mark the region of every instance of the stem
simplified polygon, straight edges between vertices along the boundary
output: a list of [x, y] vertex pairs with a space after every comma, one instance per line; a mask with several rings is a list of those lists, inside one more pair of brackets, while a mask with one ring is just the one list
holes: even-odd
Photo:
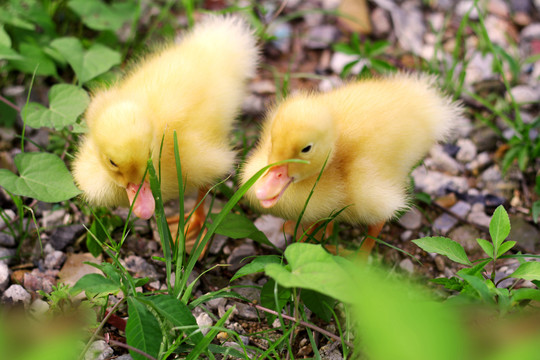
[[22, 110], [18, 106], [11, 102], [7, 99], [0, 95], [0, 101], [4, 102], [7, 105], [15, 110], [15, 111], [19, 112]]

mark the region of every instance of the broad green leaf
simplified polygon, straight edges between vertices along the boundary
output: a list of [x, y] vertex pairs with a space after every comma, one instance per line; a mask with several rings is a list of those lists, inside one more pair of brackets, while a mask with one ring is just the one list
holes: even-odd
[[189, 334], [193, 333], [191, 337], [195, 343], [197, 343], [203, 340], [203, 335], [198, 331], [198, 326], [195, 318], [188, 307], [180, 300], [170, 295], [161, 294], [156, 296], [148, 297], [144, 299], [149, 301], [154, 309], [164, 318], [177, 327], [193, 326], [194, 328], [188, 330], [184, 330], [184, 333]]
[[495, 211], [490, 222], [489, 231], [496, 251], [502, 243], [508, 236], [510, 232], [510, 223], [508, 215], [504, 207], [500, 204]]
[[430, 280], [434, 283], [442, 285], [447, 289], [451, 290], [460, 291], [463, 287], [463, 281], [456, 277], [447, 278], [441, 277], [442, 278], [438, 278]]
[[[18, 111], [9, 106], [4, 102], [0, 100], [0, 127], [2, 127], [11, 128], [15, 123], [17, 119]], [[13, 99], [11, 97], [7, 97], [7, 100], [13, 102]]]
[[526, 288], [521, 288], [519, 289], [515, 289], [511, 291], [512, 296], [512, 300], [518, 302], [518, 301], [527, 300], [534, 300], [540, 302], [540, 290], [538, 289]]
[[103, 45], [97, 43], [91, 46], [88, 50], [84, 50], [82, 44], [77, 38], [71, 37], [63, 37], [55, 40], [51, 42], [51, 47], [59, 51], [73, 69], [77, 76], [80, 83], [84, 83], [104, 73], [114, 66], [120, 64], [121, 60], [121, 56], [119, 52], [113, 50]]
[[494, 251], [493, 246], [491, 243], [484, 239], [479, 239], [476, 239], [477, 242], [483, 250], [489, 257], [493, 258], [494, 254]]
[[[252, 221], [251, 221], [244, 216], [239, 214], [229, 213], [216, 229], [216, 233], [235, 239], [249, 238], [259, 243], [274, 247], [275, 247], [267, 238], [265, 234], [256, 228]], [[212, 214], [210, 218], [215, 219], [217, 214]]]
[[332, 313], [331, 309], [333, 309], [337, 301], [328, 296], [309, 289], [303, 289], [301, 293], [301, 298], [306, 307], [310, 309], [313, 313], [326, 322], [330, 322], [332, 318]]
[[11, 39], [7, 32], [5, 31], [3, 23], [1, 26], [0, 24], [0, 45], [5, 47], [10, 48], [12, 44]]
[[443, 237], [426, 237], [412, 241], [425, 251], [435, 253], [446, 256], [453, 261], [466, 265], [472, 265], [468, 258], [462, 245], [450, 239]]
[[510, 277], [523, 279], [528, 280], [535, 280], [540, 281], [540, 262], [534, 261], [530, 261], [520, 265], [513, 274], [510, 275]]
[[[272, 309], [279, 312], [286, 304], [290, 300], [291, 294], [291, 290], [287, 288], [277, 285], [273, 279], [269, 279], [263, 286], [261, 290], [260, 297], [260, 302], [262, 306]], [[276, 303], [275, 290], [275, 286], [277, 286], [277, 305]]]
[[255, 258], [251, 262], [239, 269], [231, 279], [230, 281], [233, 281], [241, 277], [246, 275], [264, 271], [266, 265], [272, 263], [277, 264], [281, 264], [281, 258], [276, 255], [263, 255]]
[[497, 255], [497, 259], [499, 257], [511, 249], [516, 243], [516, 241], [507, 241], [502, 243], [500, 247], [499, 247]]
[[495, 303], [492, 295], [488, 286], [485, 281], [476, 276], [465, 274], [467, 273], [458, 270], [458, 275], [468, 282], [486, 303], [491, 304]]
[[9, 47], [4, 45], [0, 44], [0, 60], [24, 60], [24, 57], [18, 54], [16, 51]]
[[77, 294], [82, 291], [92, 294], [107, 293], [117, 293], [120, 289], [119, 284], [110, 279], [106, 278], [99, 274], [87, 274], [80, 279], [73, 287], [71, 291], [75, 294]]
[[48, 153], [38, 153], [20, 153], [14, 158], [15, 165], [19, 171], [20, 177], [14, 174], [8, 170], [4, 169], [0, 169], [0, 185], [10, 192], [16, 195], [30, 197], [40, 201], [53, 203], [70, 199], [81, 193], [75, 186], [71, 175], [64, 163], [58, 156]]
[[[128, 318], [125, 331], [127, 343], [136, 348], [156, 358], [158, 357], [162, 340], [162, 334], [160, 326], [157, 320], [151, 312], [147, 309], [145, 305], [136, 298], [132, 297], [128, 297], [127, 301], [128, 305]], [[147, 360], [147, 358], [137, 352], [131, 351], [129, 352], [134, 360]]]
[[533, 220], [537, 224], [540, 216], [540, 200], [538, 200], [534, 202], [532, 206], [531, 213]]
[[524, 146], [520, 151], [518, 155], [518, 165], [520, 170], [523, 171], [526, 169], [529, 161], [529, 151], [528, 147]]
[[339, 44], [334, 44], [332, 47], [335, 52], [339, 52], [350, 55], [357, 55], [359, 54], [358, 51], [354, 50], [350, 45], [343, 43], [337, 43]]
[[134, 18], [137, 13], [137, 1], [112, 2], [110, 5], [105, 2], [97, 0], [72, 0], [68, 2], [68, 7], [72, 9], [75, 13], [81, 17], [84, 24], [90, 28], [99, 31], [108, 30], [117, 31], [126, 22], [134, 19]]
[[15, 68], [22, 72], [29, 74], [36, 72], [36, 75], [51, 76], [57, 76], [56, 65], [44, 52], [41, 47], [35, 44], [26, 43], [22, 43], [19, 48], [19, 53], [23, 59], [17, 60], [10, 60], [10, 64]]
[[75, 123], [80, 115], [84, 112], [90, 101], [90, 99], [86, 91], [73, 85], [65, 84], [57, 84], [50, 89], [49, 96], [49, 109], [38, 103], [29, 103], [23, 110], [23, 114], [26, 114], [26, 124], [34, 128], [46, 127], [53, 128], [60, 130], [67, 126]]

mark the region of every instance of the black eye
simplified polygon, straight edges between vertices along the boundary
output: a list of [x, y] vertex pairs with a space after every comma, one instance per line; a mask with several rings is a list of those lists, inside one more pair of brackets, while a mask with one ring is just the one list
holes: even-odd
[[109, 160], [111, 165], [115, 167], [119, 166], [110, 159]]
[[301, 150], [302, 153], [307, 153], [311, 150], [312, 146], [310, 143], [309, 145], [308, 145]]

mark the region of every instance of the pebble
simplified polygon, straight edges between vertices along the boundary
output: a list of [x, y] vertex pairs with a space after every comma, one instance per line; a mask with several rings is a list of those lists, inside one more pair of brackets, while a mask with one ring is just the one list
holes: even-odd
[[146, 261], [144, 258], [134, 255], [130, 255], [124, 260], [120, 260], [123, 266], [125, 266], [128, 271], [132, 273], [135, 277], [140, 278], [148, 277], [155, 280], [159, 278], [159, 275], [154, 266]]
[[456, 155], [456, 159], [462, 163], [466, 163], [470, 162], [474, 160], [477, 154], [477, 152], [476, 145], [469, 139], [460, 139], [457, 141], [457, 145], [459, 148], [459, 150]]
[[540, 23], [534, 23], [527, 26], [522, 30], [520, 34], [521, 38], [521, 41], [526, 41], [534, 39], [540, 39]]
[[210, 245], [209, 249], [209, 253], [213, 255], [215, 255], [219, 254], [222, 250], [228, 238], [226, 236], [218, 234], [215, 234]]
[[41, 299], [38, 298], [31, 303], [29, 310], [35, 318], [36, 317], [41, 317], [45, 315], [50, 308], [49, 304], [45, 301]]
[[508, 5], [505, 1], [501, 0], [490, 0], [487, 4], [487, 9], [491, 14], [504, 18], [508, 18], [510, 13], [510, 10]]
[[471, 59], [467, 65], [467, 69], [465, 77], [465, 83], [469, 85], [488, 79], [492, 78], [494, 75], [492, 69], [493, 55], [489, 53], [485, 54], [479, 52], [475, 52], [472, 56]]
[[473, 173], [477, 173], [475, 175], [481, 170], [491, 163], [491, 158], [489, 154], [489, 153], [484, 151], [478, 154], [475, 159], [474, 159], [470, 162], [466, 164], [466, 169], [473, 172]]
[[454, 217], [446, 213], [444, 213], [437, 217], [433, 223], [433, 229], [437, 232], [443, 235], [445, 235], [457, 224], [458, 220]]
[[284, 22], [280, 22], [275, 25], [276, 26], [272, 26], [268, 29], [268, 33], [275, 37], [271, 42], [280, 52], [284, 53], [288, 53], [291, 46], [292, 26], [288, 23]]
[[480, 232], [475, 228], [467, 224], [454, 228], [448, 235], [449, 238], [461, 244], [464, 248], [467, 254], [471, 255], [472, 254], [480, 251], [481, 250], [479, 246], [475, 240], [480, 237]]
[[211, 329], [212, 324], [213, 326], [213, 320], [207, 313], [203, 312], [197, 316], [196, 319], [198, 325], [201, 331], [201, 333], [205, 336]]
[[517, 242], [516, 246], [528, 253], [535, 253], [536, 247], [540, 239], [540, 231], [534, 226], [521, 217], [515, 216], [511, 216], [510, 219], [511, 229], [508, 238], [509, 239]]
[[104, 360], [108, 359], [112, 356], [114, 352], [112, 348], [103, 340], [98, 340], [93, 342], [88, 350], [85, 355], [85, 360]]
[[493, 165], [484, 171], [481, 176], [481, 180], [487, 183], [497, 183], [501, 181], [502, 179], [502, 174], [498, 166], [499, 165]]
[[[229, 270], [234, 271], [242, 267], [251, 261], [253, 256], [256, 255], [256, 251], [252, 241], [246, 241], [239, 246], [234, 248], [231, 253], [227, 259], [227, 263], [230, 264]], [[252, 258], [245, 259], [249, 257]]]
[[63, 220], [66, 214], [66, 212], [63, 208], [58, 210], [53, 210], [55, 211], [47, 210], [43, 211], [42, 223], [44, 228], [48, 229], [49, 228], [58, 227], [62, 225], [63, 225]]
[[114, 359], [116, 360], [133, 360], [133, 359], [130, 354], [125, 354], [120, 356], [119, 356]]
[[30, 304], [31, 300], [31, 296], [22, 286], [17, 284], [12, 284], [3, 294], [1, 300], [3, 304], [9, 305], [13, 305], [21, 303], [27, 308]]
[[286, 246], [287, 242], [282, 230], [283, 224], [283, 219], [270, 215], [262, 215], [253, 222], [257, 229], [264, 233], [270, 242], [278, 248], [283, 250]]
[[404, 214], [402, 215], [398, 221], [400, 225], [406, 229], [410, 230], [414, 230], [419, 229], [422, 223], [422, 214], [417, 208], [413, 207], [408, 211]]
[[350, 74], [355, 75], [359, 74], [363, 67], [369, 62], [365, 59], [359, 58], [358, 55], [345, 54], [340, 52], [335, 52], [332, 56], [330, 63], [330, 67], [333, 72], [338, 75], [342, 72], [345, 66], [354, 61], [361, 60], [353, 66], [350, 70]]
[[15, 238], [11, 235], [6, 233], [0, 232], [0, 246], [5, 247], [12, 248], [10, 247], [15, 247], [16, 243]]
[[47, 293], [51, 293], [53, 289], [53, 285], [55, 284], [55, 279], [58, 272], [52, 271], [48, 271], [42, 272], [36, 268], [31, 271], [24, 274], [23, 281], [24, 288], [29, 291], [36, 292], [41, 290]]
[[7, 264], [0, 262], [0, 292], [2, 292], [8, 287], [10, 280], [10, 270]]
[[413, 235], [413, 231], [411, 230], [406, 230], [402, 232], [400, 236], [401, 241], [405, 242], [411, 239], [412, 235]]
[[440, 144], [436, 144], [430, 151], [430, 156], [425, 161], [425, 165], [434, 170], [436, 170], [452, 175], [457, 175], [463, 170], [463, 166], [445, 152], [443, 148]]
[[58, 269], [62, 266], [66, 259], [66, 257], [65, 253], [61, 251], [56, 250], [51, 253], [45, 256], [44, 263], [45, 268], [48, 269]]
[[[468, 12], [469, 19], [474, 20], [478, 20], [479, 17], [478, 12], [476, 8], [473, 8], [474, 5], [474, 1], [470, 0], [461, 0], [457, 5], [455, 9], [456, 14], [460, 17], [464, 17]], [[472, 7], [473, 9], [471, 10]]]
[[263, 113], [265, 107], [263, 99], [261, 97], [254, 94], [248, 94], [244, 99], [242, 105], [242, 112], [247, 115], [255, 116]]
[[63, 250], [69, 245], [73, 244], [76, 238], [82, 234], [85, 230], [84, 226], [80, 224], [76, 224], [63, 227], [56, 228], [51, 235], [49, 240], [51, 245], [57, 250]]
[[480, 203], [475, 203], [472, 207], [470, 214], [467, 216], [467, 220], [472, 223], [489, 228], [490, 220], [491, 220], [489, 216], [485, 214], [484, 209], [484, 204]]
[[458, 216], [462, 218], [466, 217], [470, 211], [472, 206], [468, 203], [464, 201], [460, 200], [457, 203], [450, 208], [450, 211]]
[[311, 28], [308, 32], [307, 37], [305, 41], [305, 46], [310, 49], [319, 50], [327, 48], [339, 37], [339, 30], [333, 25], [322, 25]]
[[16, 249], [7, 248], [3, 247], [0, 246], [0, 262], [3, 263], [10, 265], [14, 264], [16, 257]]
[[376, 37], [383, 37], [387, 35], [391, 31], [392, 27], [389, 14], [387, 11], [377, 6], [371, 13], [371, 19], [373, 26], [373, 32]]
[[491, 151], [495, 150], [497, 146], [498, 135], [490, 128], [486, 126], [479, 128], [472, 133], [471, 137], [472, 141], [476, 144], [477, 150], [478, 152]]
[[[519, 85], [514, 87], [510, 90], [512, 95], [514, 99], [518, 104], [522, 104], [533, 105], [540, 101], [540, 87], [535, 87], [527, 85]], [[510, 96], [507, 96], [507, 100], [510, 101]]]
[[447, 175], [436, 171], [428, 170], [425, 167], [421, 166], [412, 171], [412, 175], [414, 179], [416, 189], [427, 193], [435, 197], [439, 197], [444, 195], [449, 192], [465, 193], [469, 187], [467, 179], [460, 177]]
[[405, 258], [399, 263], [399, 267], [403, 270], [411, 274], [414, 272], [414, 265], [410, 259], [409, 258]]

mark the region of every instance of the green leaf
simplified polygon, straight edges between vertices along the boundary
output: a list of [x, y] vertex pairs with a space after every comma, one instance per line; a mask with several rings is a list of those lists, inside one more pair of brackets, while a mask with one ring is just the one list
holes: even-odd
[[485, 302], [489, 304], [493, 304], [495, 303], [494, 299], [486, 282], [487, 280], [483, 280], [476, 276], [465, 274], [467, 273], [458, 270], [457, 274], [470, 284], [472, 288], [476, 291]]
[[499, 247], [497, 255], [497, 259], [499, 257], [511, 249], [516, 243], [516, 241], [506, 241]]
[[149, 301], [154, 309], [164, 318], [172, 323], [176, 327], [192, 326], [195, 328], [183, 332], [188, 334], [193, 333], [191, 337], [195, 343], [197, 343], [203, 340], [203, 335], [198, 330], [198, 326], [195, 318], [188, 307], [180, 300], [170, 295], [163, 294], [144, 298]]
[[80, 83], [84, 83], [104, 73], [114, 66], [120, 64], [121, 60], [120, 53], [98, 43], [92, 45], [89, 49], [85, 51], [81, 43], [77, 38], [71, 37], [65, 37], [54, 40], [50, 45], [59, 52], [63, 56], [73, 69], [77, 76]]
[[239, 269], [231, 279], [230, 281], [233, 281], [243, 276], [264, 271], [266, 265], [272, 263], [277, 264], [281, 264], [281, 257], [274, 255], [264, 255], [254, 258], [251, 262]]
[[24, 60], [24, 57], [20, 55], [14, 50], [9, 47], [0, 44], [0, 60]]
[[527, 167], [529, 160], [529, 151], [527, 146], [523, 146], [520, 151], [518, 155], [518, 164], [519, 168], [521, 171], [525, 171]]
[[511, 290], [512, 300], [518, 302], [524, 300], [534, 300], [540, 302], [540, 290], [538, 289], [526, 288], [522, 288], [518, 289]]
[[72, 177], [64, 163], [58, 156], [48, 153], [35, 153], [20, 153], [14, 158], [15, 165], [19, 171], [20, 177], [5, 169], [0, 169], [0, 185], [10, 192], [16, 195], [30, 197], [40, 201], [53, 203], [71, 199], [82, 192], [74, 186]]
[[359, 53], [349, 45], [344, 43], [337, 43], [339, 44], [334, 44], [332, 47], [335, 52], [339, 52], [350, 55], [358, 55]]
[[[269, 279], [263, 286], [260, 293], [260, 304], [265, 307], [276, 311], [280, 312], [286, 304], [290, 301], [291, 297], [291, 290], [282, 286], [276, 284], [273, 279]], [[277, 316], [270, 314], [266, 314], [267, 323], [271, 325]], [[277, 305], [276, 302], [276, 298], [274, 292], [276, 285], [277, 287]]]
[[510, 223], [508, 215], [505, 209], [502, 205], [499, 205], [495, 211], [490, 222], [489, 230], [495, 250], [498, 251], [499, 247], [502, 243], [508, 236], [510, 232]]
[[[233, 213], [228, 213], [224, 219], [215, 230], [216, 233], [235, 239], [249, 238], [259, 243], [274, 247], [275, 247], [267, 238], [265, 234], [256, 228], [252, 221], [246, 218], [245, 216]], [[213, 220], [217, 218], [218, 214], [210, 214]]]
[[120, 289], [119, 284], [110, 279], [106, 278], [99, 274], [87, 274], [80, 279], [76, 283], [71, 290], [73, 294], [77, 294], [82, 291], [85, 291], [86, 293], [93, 294], [107, 293], [112, 294], [117, 293]]
[[[15, 123], [17, 119], [18, 111], [9, 106], [4, 102], [0, 100], [0, 127], [4, 127], [8, 128], [12, 127]], [[5, 98], [13, 103], [13, 99], [9, 97]]]
[[540, 216], [540, 200], [538, 200], [534, 202], [531, 209], [531, 214], [534, 222], [537, 224]]
[[36, 72], [36, 75], [51, 76], [57, 76], [56, 64], [47, 56], [40, 46], [35, 44], [23, 43], [19, 46], [19, 54], [23, 57], [19, 60], [16, 59], [10, 60], [10, 64], [19, 71], [29, 74]]
[[375, 42], [371, 44], [370, 50], [368, 54], [370, 56], [376, 56], [384, 53], [386, 50], [390, 45], [389, 41], [384, 40], [380, 40]]
[[453, 261], [466, 265], [472, 265], [468, 258], [462, 245], [448, 238], [442, 237], [424, 237], [424, 238], [413, 240], [413, 244], [414, 243], [425, 251], [435, 253], [446, 256]]
[[483, 250], [489, 257], [493, 258], [494, 254], [494, 251], [493, 246], [491, 243], [484, 239], [476, 239], [477, 242]]
[[52, 87], [49, 93], [49, 99], [50, 105], [48, 109], [38, 103], [30, 103], [23, 108], [23, 114], [26, 114], [26, 124], [34, 128], [47, 127], [54, 128], [60, 130], [69, 125], [75, 124], [79, 116], [84, 112], [90, 101], [90, 99], [86, 91], [73, 85], [65, 84], [57, 84]]
[[528, 280], [533, 280], [540, 281], [540, 262], [532, 261], [521, 264], [514, 273], [510, 275], [510, 277], [523, 279]]
[[[128, 305], [128, 318], [125, 331], [127, 343], [136, 348], [156, 358], [158, 357], [162, 340], [162, 333], [158, 322], [151, 312], [147, 309], [145, 305], [136, 298], [132, 297], [128, 297], [127, 301]], [[130, 350], [130, 354], [134, 360], [147, 360], [147, 358], [136, 352]]]
[[134, 18], [137, 13], [137, 2], [132, 1], [118, 2], [114, 2], [110, 5], [102, 1], [96, 0], [70, 0], [67, 6], [80, 16], [84, 24], [90, 28], [99, 31], [108, 30], [117, 31], [126, 22], [134, 19]]
[[330, 297], [312, 290], [307, 289], [303, 289], [301, 293], [301, 297], [306, 307], [310, 309], [313, 313], [326, 322], [330, 322], [332, 318], [333, 314], [331, 309], [333, 309], [337, 301]]
[[96, 221], [94, 221], [91, 226], [87, 234], [86, 241], [87, 248], [90, 253], [95, 257], [99, 256], [102, 251], [101, 245], [95, 240], [94, 236], [98, 238], [99, 240], [103, 242], [107, 240], [107, 236], [104, 231], [101, 225]]
[[5, 47], [10, 48], [12, 44], [11, 39], [7, 32], [5, 31], [3, 23], [1, 26], [0, 24], [0, 45], [4, 46]]
[[456, 277], [452, 277], [450, 278], [438, 278], [430, 280], [431, 282], [442, 285], [447, 289], [451, 290], [460, 291], [463, 289], [463, 281]]

